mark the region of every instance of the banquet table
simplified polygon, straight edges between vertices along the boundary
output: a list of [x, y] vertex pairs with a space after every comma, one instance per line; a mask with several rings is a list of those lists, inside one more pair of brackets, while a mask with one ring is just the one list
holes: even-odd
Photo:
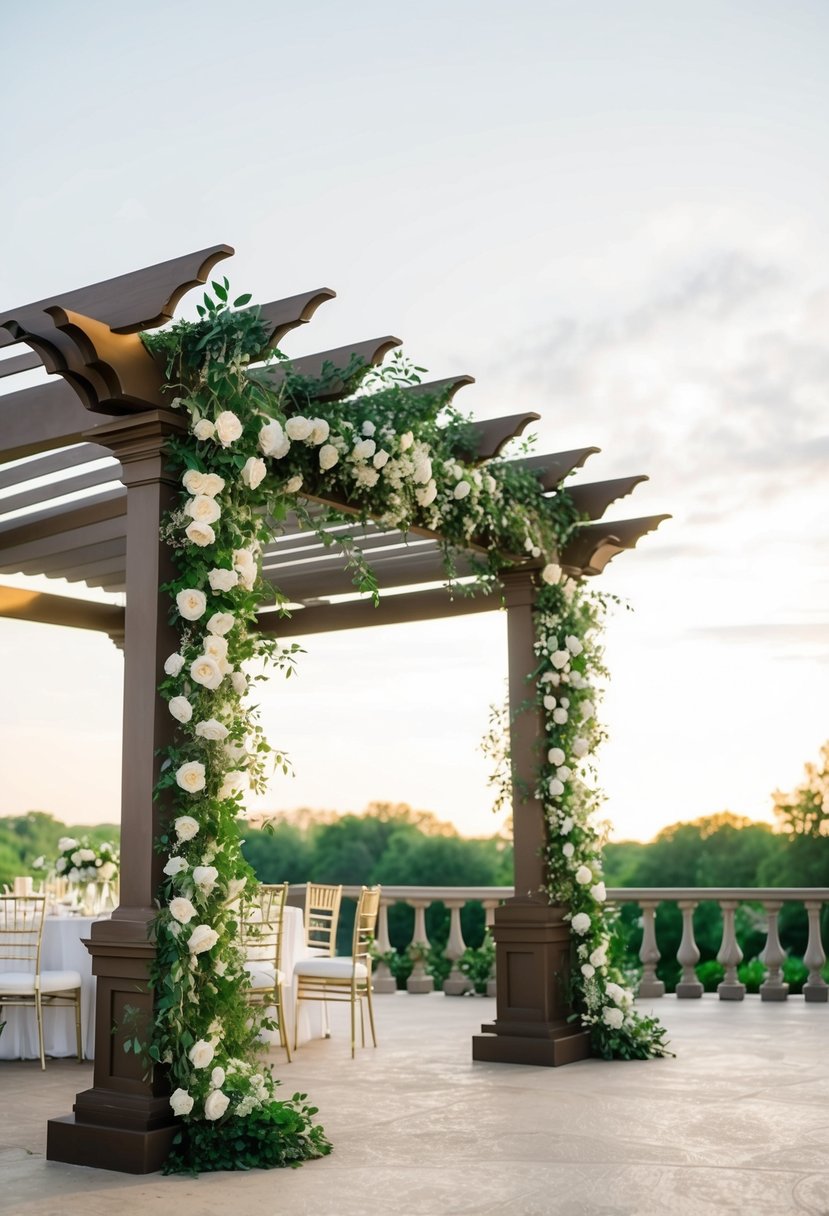
[[[90, 935], [91, 924], [102, 917], [75, 916], [46, 916], [44, 923], [41, 954], [41, 970], [74, 970], [81, 974], [81, 1021], [84, 1053], [87, 1060], [93, 1057], [95, 1006], [95, 980], [92, 973], [91, 958], [82, 941]], [[36, 1014], [33, 1007], [5, 1007], [3, 1015], [7, 1023], [0, 1037], [0, 1059], [38, 1059], [39, 1055]], [[74, 1009], [70, 1007], [46, 1008], [43, 1013], [45, 1055], [53, 1057], [72, 1057], [76, 1055]], [[13, 962], [0, 962], [0, 968], [14, 969]]]
[[[80, 973], [82, 982], [81, 997], [82, 1032], [85, 1058], [91, 1060], [94, 1056], [95, 1010], [95, 981], [91, 967], [91, 957], [82, 941], [90, 936], [91, 925], [98, 917], [70, 916], [46, 916], [44, 923], [41, 963], [43, 970], [74, 970]], [[303, 910], [289, 905], [285, 910], [283, 937], [282, 969], [285, 975], [283, 997], [289, 1042], [293, 1049], [294, 1017], [294, 1000], [293, 973], [295, 962], [312, 954], [305, 945]], [[8, 1007], [3, 1011], [7, 1025], [0, 1036], [0, 1059], [35, 1059], [39, 1057], [36, 1016], [33, 1009]], [[54, 1058], [76, 1056], [74, 1011], [71, 1007], [44, 1010], [44, 1034], [45, 1054]], [[324, 1007], [321, 1002], [302, 1002], [298, 1038], [300, 1044], [325, 1035]], [[269, 1045], [279, 1046], [279, 1031], [264, 1031], [260, 1039]]]

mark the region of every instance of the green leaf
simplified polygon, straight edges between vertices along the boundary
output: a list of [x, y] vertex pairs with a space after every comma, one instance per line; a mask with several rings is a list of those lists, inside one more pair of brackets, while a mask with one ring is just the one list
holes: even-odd
[[233, 308], [239, 308], [249, 303], [252, 298], [252, 293], [246, 293], [233, 300]]

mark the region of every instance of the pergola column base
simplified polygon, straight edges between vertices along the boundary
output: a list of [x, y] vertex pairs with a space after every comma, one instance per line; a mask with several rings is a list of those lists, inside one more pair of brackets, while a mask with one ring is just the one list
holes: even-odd
[[48, 1120], [47, 1129], [47, 1159], [132, 1174], [145, 1174], [160, 1171], [169, 1154], [173, 1138], [178, 1129], [175, 1125], [140, 1131], [78, 1121], [74, 1114]]
[[529, 897], [510, 900], [495, 910], [492, 933], [496, 944], [496, 964], [498, 980], [495, 1023], [482, 1025], [482, 1033], [472, 1037], [472, 1057], [477, 1061], [538, 1065], [556, 1067], [589, 1057], [591, 1053], [589, 1033], [575, 1029], [568, 1019], [572, 1011], [567, 997], [571, 967], [571, 941], [569, 924], [564, 919], [565, 909]]

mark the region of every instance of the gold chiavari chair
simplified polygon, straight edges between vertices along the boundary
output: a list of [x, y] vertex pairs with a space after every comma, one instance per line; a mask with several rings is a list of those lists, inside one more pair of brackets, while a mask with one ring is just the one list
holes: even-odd
[[250, 982], [247, 997], [248, 1004], [276, 1009], [280, 1042], [286, 1051], [288, 1062], [292, 1060], [285, 1021], [283, 991], [282, 950], [285, 908], [288, 891], [288, 883], [279, 885], [260, 885], [254, 900], [242, 904], [240, 911], [240, 943], [246, 958], [245, 966]]
[[6, 969], [0, 969], [0, 1006], [33, 1007], [36, 1012], [41, 1068], [45, 1070], [43, 1012], [46, 1007], [74, 1007], [77, 1049], [79, 1063], [83, 1060], [80, 999], [81, 995], [81, 976], [77, 971], [41, 970], [41, 951], [46, 899], [45, 895], [19, 896], [2, 895], [0, 899], [0, 965]]
[[304, 912], [305, 946], [313, 955], [332, 956], [336, 953], [336, 938], [342, 895], [342, 885], [330, 885], [307, 883], [306, 890]]
[[351, 1009], [351, 1057], [355, 1056], [355, 1037], [356, 1007], [359, 1002], [362, 1047], [365, 1047], [365, 1027], [363, 1001], [367, 1005], [373, 1045], [377, 1046], [372, 1000], [372, 963], [371, 950], [374, 940], [380, 904], [381, 887], [363, 888], [359, 896], [355, 918], [351, 957], [323, 956], [298, 960], [294, 969], [296, 1000], [294, 1026], [296, 1051], [299, 1003], [306, 1000], [349, 1001]]

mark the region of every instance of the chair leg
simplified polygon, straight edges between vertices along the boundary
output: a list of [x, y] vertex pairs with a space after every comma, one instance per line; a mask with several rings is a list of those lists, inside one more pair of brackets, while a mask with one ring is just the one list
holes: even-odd
[[84, 1060], [81, 1019], [81, 992], [79, 988], [76, 993], [75, 1006], [76, 1039], [78, 1060], [82, 1064]]
[[354, 1059], [355, 1055], [355, 994], [352, 990], [350, 1003], [351, 1023], [351, 1058]]
[[371, 981], [370, 980], [367, 989], [366, 996], [368, 1008], [371, 1033], [374, 1047], [376, 1048], [377, 1042], [373, 1010]]
[[299, 1010], [301, 998], [299, 994], [299, 989], [297, 985], [297, 992], [294, 1003], [294, 1051], [296, 1051], [298, 1047], [298, 1028]]
[[285, 1020], [282, 985], [281, 984], [276, 987], [277, 1013], [279, 1024], [280, 1040], [286, 1052], [288, 1063], [292, 1062], [291, 1052], [288, 1039], [288, 1035]]
[[361, 1037], [361, 1045], [364, 1049], [366, 1045], [365, 1036], [365, 1024], [364, 1011], [362, 998], [360, 995], [359, 999]]
[[44, 1044], [43, 1021], [43, 1013], [41, 997], [39, 989], [35, 992], [35, 1003], [38, 1032], [41, 1069], [45, 1072], [45, 1057]]

